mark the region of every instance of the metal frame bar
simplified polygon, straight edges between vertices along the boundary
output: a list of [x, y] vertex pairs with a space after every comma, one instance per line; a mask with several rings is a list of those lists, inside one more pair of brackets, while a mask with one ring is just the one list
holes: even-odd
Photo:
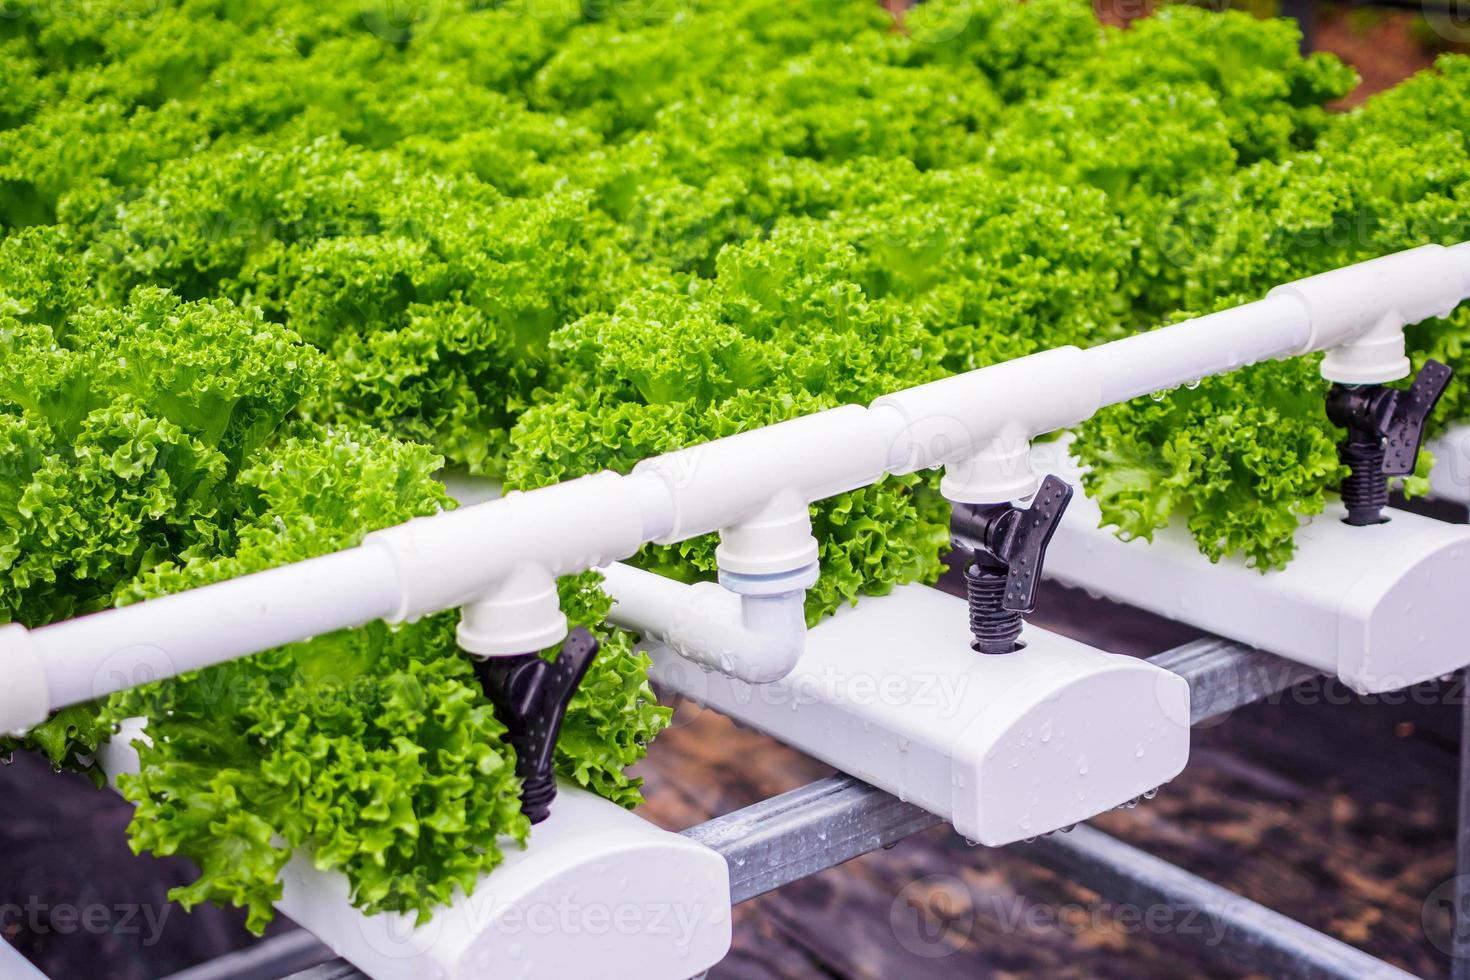
[[270, 937], [243, 948], [170, 975], [162, 980], [278, 980], [283, 976], [326, 963], [340, 963], [336, 954], [305, 929], [298, 928]]
[[821, 780], [690, 828], [682, 834], [723, 854], [730, 866], [732, 903], [738, 904], [943, 823], [941, 817], [845, 776]]
[[1268, 975], [1301, 978], [1341, 978], [1345, 980], [1405, 980], [1414, 976], [1373, 956], [1084, 824], [1067, 835], [1054, 835], [1036, 841], [1022, 852], [1027, 858], [1117, 902], [1137, 908], [1168, 909], [1178, 927], [1173, 934], [1200, 942], [1208, 949]]

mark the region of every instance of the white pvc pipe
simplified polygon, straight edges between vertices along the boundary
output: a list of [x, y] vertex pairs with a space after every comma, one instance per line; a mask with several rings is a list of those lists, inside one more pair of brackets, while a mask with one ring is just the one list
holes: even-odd
[[[483, 599], [514, 571], [531, 563], [556, 576], [626, 559], [647, 542], [671, 543], [757, 518], [777, 496], [808, 503], [900, 473], [945, 465], [947, 488], [982, 497], [999, 464], [1009, 465], [1028, 438], [1079, 422], [1105, 405], [1239, 367], [1254, 360], [1331, 348], [1346, 372], [1367, 376], [1395, 360], [1384, 333], [1450, 310], [1470, 292], [1470, 248], [1427, 246], [1286, 284], [1260, 302], [1089, 349], [1059, 348], [879, 398], [869, 407], [845, 406], [643, 461], [631, 476], [601, 473], [370, 533], [359, 549], [34, 631], [31, 641], [12, 630], [0, 645], [34, 652], [12, 662], [43, 663], [52, 708], [373, 619], [400, 622]], [[754, 676], [769, 672], [740, 663], [785, 663], [791, 648], [763, 631], [775, 621], [795, 621], [787, 605], [774, 602], [700, 626], [684, 615], [681, 628], [718, 652], [705, 660], [719, 667], [724, 652], [748, 651], [730, 661]], [[32, 722], [34, 684], [22, 696], [0, 699], [0, 730]], [[963, 474], [963, 467], [977, 459], [990, 461]]]
[[660, 641], [688, 659], [749, 683], [767, 683], [785, 677], [796, 665], [805, 649], [804, 589], [769, 596], [737, 595], [712, 582], [689, 585], [618, 562], [603, 570], [605, 588], [614, 601], [609, 622]]
[[535, 562], [552, 576], [575, 573], [631, 556], [647, 542], [665, 536], [675, 519], [675, 505], [667, 484], [649, 474], [624, 475], [602, 472], [527, 492], [512, 492], [499, 499], [417, 519], [367, 534], [363, 546], [382, 548], [392, 556], [402, 588], [397, 607], [387, 618], [394, 622], [409, 621], [475, 601], [527, 562]]
[[1109, 405], [1283, 355], [1299, 349], [1310, 337], [1310, 318], [1306, 309], [1291, 297], [1275, 296], [1091, 348], [1085, 352], [1101, 384], [1101, 404]]
[[52, 709], [103, 696], [158, 679], [198, 669], [313, 636], [382, 619], [393, 612], [401, 592], [395, 568], [388, 554], [377, 548], [360, 547], [216, 583], [180, 593], [31, 630], [31, 643], [43, 662]]

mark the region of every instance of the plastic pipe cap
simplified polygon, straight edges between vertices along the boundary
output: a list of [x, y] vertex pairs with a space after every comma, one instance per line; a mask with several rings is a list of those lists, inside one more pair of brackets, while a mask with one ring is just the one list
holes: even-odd
[[35, 649], [28, 630], [19, 624], [0, 625], [0, 672], [4, 673], [5, 683], [0, 685], [0, 734], [20, 735], [45, 720], [50, 713], [51, 707], [43, 662]]

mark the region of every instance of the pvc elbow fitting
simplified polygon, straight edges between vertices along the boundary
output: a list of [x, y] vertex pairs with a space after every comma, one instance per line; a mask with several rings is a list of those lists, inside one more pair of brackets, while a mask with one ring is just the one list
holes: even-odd
[[737, 666], [745, 669], [733, 675], [753, 683], [768, 683], [783, 679], [794, 669], [805, 652], [806, 628], [804, 599], [805, 589], [768, 595], [743, 595], [741, 601], [742, 623], [760, 649], [759, 657], [745, 657]]
[[804, 609], [805, 589], [762, 595], [740, 595], [738, 615], [729, 602], [733, 594], [710, 583], [688, 587], [696, 598], [688, 617], [674, 623], [668, 634], [659, 636], [683, 657], [750, 684], [769, 683], [783, 679], [794, 669], [805, 651], [806, 627]]
[[47, 718], [52, 708], [44, 665], [34, 646], [29, 632], [23, 625], [12, 623], [0, 627], [0, 664], [3, 668], [6, 680], [0, 687], [0, 734], [21, 735]]
[[804, 587], [794, 589], [786, 577], [752, 577], [745, 585], [770, 591], [740, 595], [713, 583], [685, 584], [620, 563], [605, 568], [605, 587], [615, 601], [609, 621], [663, 643], [685, 659], [749, 683], [768, 683], [785, 677], [797, 664], [805, 650]]

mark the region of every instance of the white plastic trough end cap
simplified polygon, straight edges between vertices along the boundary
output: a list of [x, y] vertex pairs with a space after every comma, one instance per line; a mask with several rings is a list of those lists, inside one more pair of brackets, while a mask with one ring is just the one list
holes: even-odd
[[351, 907], [345, 877], [316, 870], [306, 856], [298, 854], [283, 872], [283, 896], [277, 906], [374, 980], [562, 980], [579, 977], [638, 977], [644, 980], [688, 980], [723, 960], [732, 943], [728, 865], [720, 854], [685, 837], [661, 829], [614, 804], [571, 784], [562, 783], [548, 819], [535, 827], [526, 850], [507, 844], [505, 863], [480, 879], [471, 896], [461, 896], [426, 923], [416, 924], [412, 915], [384, 914], [365, 916]]
[[49, 692], [43, 663], [35, 650], [28, 630], [20, 624], [12, 623], [0, 627], [0, 672], [6, 680], [0, 687], [0, 734], [21, 734], [45, 720], [51, 711]]
[[1022, 635], [1026, 648], [1011, 654], [987, 657], [972, 650], [966, 601], [925, 586], [910, 585], [839, 611], [809, 632], [806, 652], [789, 675], [772, 683], [752, 684], [694, 666], [664, 645], [649, 646], [655, 678], [669, 689], [763, 731], [835, 767], [948, 820], [964, 837], [996, 847], [1058, 830], [1129, 801], [1173, 779], [1188, 758], [1190, 693], [1184, 678], [1138, 659], [1113, 655], [1028, 625]]
[[[308, 852], [296, 853], [281, 874], [282, 896], [275, 906], [373, 980], [557, 980], [584, 977], [637, 977], [641, 980], [689, 980], [723, 960], [731, 945], [729, 868], [723, 855], [686, 837], [660, 829], [639, 816], [580, 787], [561, 781], [548, 818], [534, 827], [526, 849], [504, 839], [505, 861], [421, 925], [412, 914], [384, 913], [365, 915], [351, 905], [349, 880], [339, 872], [316, 869]], [[140, 720], [133, 719], [99, 751], [99, 760], [110, 779], [139, 770], [135, 740], [148, 741]]]
[[1297, 554], [1285, 568], [1264, 574], [1234, 558], [1212, 563], [1178, 522], [1155, 533], [1152, 542], [1118, 540], [1112, 527], [1103, 527], [1096, 502], [1077, 494], [1049, 547], [1046, 575], [1061, 582], [1107, 596], [1331, 673], [1360, 694], [1394, 691], [1441, 676], [1470, 663], [1464, 640], [1465, 590], [1470, 581], [1470, 528], [1392, 509], [1387, 523], [1364, 528], [1341, 523], [1346, 510], [1336, 501], [1297, 532]]

